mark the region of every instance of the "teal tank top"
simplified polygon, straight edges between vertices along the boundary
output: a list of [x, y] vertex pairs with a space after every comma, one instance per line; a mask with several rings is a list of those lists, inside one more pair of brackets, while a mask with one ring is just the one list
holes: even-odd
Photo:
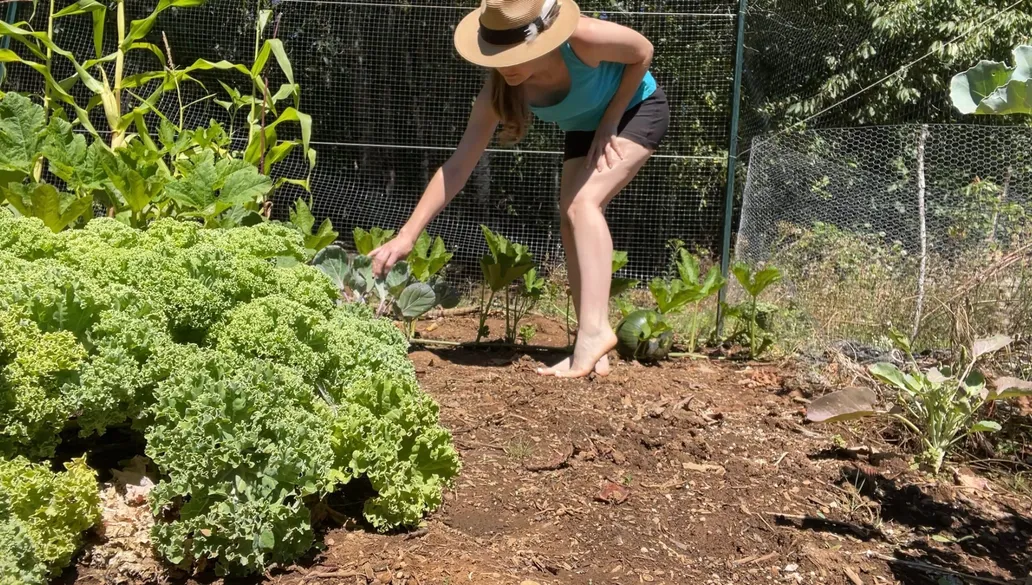
[[[626, 65], [613, 62], [601, 62], [598, 67], [592, 67], [581, 61], [568, 42], [561, 45], [561, 53], [570, 75], [571, 83], [569, 92], [563, 100], [552, 106], [530, 108], [536, 117], [547, 122], [554, 122], [564, 131], [596, 131], [611, 100], [617, 91]], [[629, 103], [627, 109], [634, 107], [652, 95], [656, 88], [656, 82], [651, 72], [647, 72], [636, 92]]]

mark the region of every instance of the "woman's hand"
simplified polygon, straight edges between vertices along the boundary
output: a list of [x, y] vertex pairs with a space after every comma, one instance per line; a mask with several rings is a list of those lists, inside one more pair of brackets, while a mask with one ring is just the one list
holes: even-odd
[[399, 234], [398, 236], [370, 252], [368, 256], [372, 261], [372, 268], [374, 276], [378, 278], [384, 278], [391, 269], [397, 262], [406, 258], [411, 252], [414, 246], [414, 241], [406, 236]]
[[618, 123], [608, 121], [604, 118], [595, 133], [591, 148], [586, 158], [586, 169], [594, 166], [596, 170], [600, 172], [607, 168], [612, 169], [619, 161], [623, 160], [623, 153], [616, 139], [618, 131]]

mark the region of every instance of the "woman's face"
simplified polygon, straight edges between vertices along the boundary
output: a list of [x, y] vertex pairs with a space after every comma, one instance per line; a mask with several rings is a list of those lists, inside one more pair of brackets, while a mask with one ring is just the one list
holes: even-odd
[[534, 60], [514, 66], [496, 68], [499, 73], [509, 86], [519, 86], [536, 75], [548, 66], [549, 59], [552, 55], [545, 55]]

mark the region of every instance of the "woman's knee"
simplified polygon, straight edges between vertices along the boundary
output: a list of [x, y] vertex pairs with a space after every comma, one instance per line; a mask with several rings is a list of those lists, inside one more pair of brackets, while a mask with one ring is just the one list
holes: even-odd
[[583, 217], [587, 214], [594, 214], [601, 213], [601, 208], [593, 198], [583, 197], [575, 197], [570, 200], [563, 202], [560, 207], [562, 223], [571, 227], [577, 223], [578, 219]]

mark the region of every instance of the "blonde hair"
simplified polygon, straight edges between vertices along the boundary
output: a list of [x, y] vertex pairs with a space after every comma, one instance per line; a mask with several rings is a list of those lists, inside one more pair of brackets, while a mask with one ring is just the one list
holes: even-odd
[[509, 145], [517, 143], [525, 137], [530, 121], [530, 110], [522, 87], [509, 85], [497, 70], [491, 69], [488, 81], [490, 90], [491, 106], [500, 119], [501, 127], [498, 134], [499, 141], [504, 144]]

